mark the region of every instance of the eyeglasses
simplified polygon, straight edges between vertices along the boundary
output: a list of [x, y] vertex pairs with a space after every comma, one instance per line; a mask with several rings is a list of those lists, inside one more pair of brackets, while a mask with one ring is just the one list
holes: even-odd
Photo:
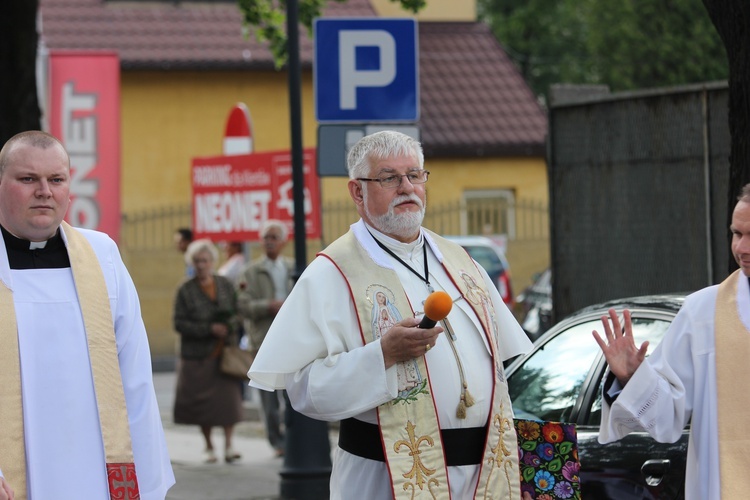
[[416, 170], [405, 174], [390, 174], [382, 175], [376, 178], [356, 178], [356, 180], [371, 182], [376, 182], [380, 183], [381, 187], [387, 189], [391, 189], [399, 187], [401, 185], [403, 177], [406, 177], [411, 184], [422, 184], [427, 182], [430, 172], [426, 170]]

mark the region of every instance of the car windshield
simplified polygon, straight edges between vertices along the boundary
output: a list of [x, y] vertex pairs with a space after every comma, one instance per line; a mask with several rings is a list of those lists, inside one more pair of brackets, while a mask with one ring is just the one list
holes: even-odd
[[[592, 330], [602, 331], [600, 320], [596, 319], [572, 325], [548, 341], [531, 355], [509, 378], [508, 382], [510, 395], [516, 417], [540, 420], [563, 421], [569, 420], [576, 401], [593, 364], [601, 351], [592, 336]], [[651, 342], [649, 351], [659, 343], [669, 325], [669, 321], [633, 317], [634, 335], [637, 345], [647, 339]], [[598, 409], [592, 406], [592, 418], [599, 418], [594, 414]], [[597, 408], [601, 410], [600, 400]]]
[[493, 249], [482, 246], [470, 246], [468, 245], [464, 247], [472, 258], [478, 262], [483, 268], [489, 272], [498, 271], [502, 271], [503, 267], [502, 262]]

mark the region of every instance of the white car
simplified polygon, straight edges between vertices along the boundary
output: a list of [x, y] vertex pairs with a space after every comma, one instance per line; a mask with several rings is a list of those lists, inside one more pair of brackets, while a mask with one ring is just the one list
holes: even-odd
[[470, 256], [482, 266], [496, 285], [499, 292], [504, 301], [509, 307], [512, 306], [514, 299], [511, 287], [511, 283], [510, 268], [502, 247], [497, 242], [490, 238], [482, 236], [444, 236], [445, 238], [461, 245], [468, 252]]

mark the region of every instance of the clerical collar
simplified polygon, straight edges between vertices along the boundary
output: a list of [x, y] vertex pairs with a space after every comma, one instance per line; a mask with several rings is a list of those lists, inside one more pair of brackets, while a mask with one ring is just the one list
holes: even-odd
[[[421, 230], [418, 238], [414, 242], [404, 243], [394, 239], [366, 225], [376, 243], [387, 253], [423, 282], [425, 283], [429, 292], [433, 292], [434, 290], [429, 280], [429, 273], [427, 255], [427, 250]], [[422, 262], [424, 270], [424, 275], [420, 274], [417, 270], [404, 261], [396, 252], [400, 253], [409, 260], [414, 261], [412, 256], [414, 251], [422, 249]]]
[[421, 228], [418, 237], [413, 242], [405, 243], [395, 239], [379, 231], [365, 222], [365, 226], [370, 233], [377, 242], [384, 245], [389, 249], [401, 257], [411, 260], [413, 255], [417, 254], [417, 252], [421, 252], [422, 248], [425, 242]]
[[67, 251], [59, 229], [53, 237], [43, 242], [34, 242], [14, 236], [4, 228], [0, 226], [8, 257], [10, 269], [31, 269], [64, 268], [71, 267]]

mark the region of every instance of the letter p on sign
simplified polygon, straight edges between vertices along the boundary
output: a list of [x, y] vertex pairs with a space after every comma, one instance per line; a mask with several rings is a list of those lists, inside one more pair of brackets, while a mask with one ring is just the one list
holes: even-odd
[[410, 19], [389, 19], [367, 18], [363, 19], [316, 19], [314, 26], [314, 77], [316, 116], [319, 122], [417, 122], [419, 115], [418, 69], [417, 52], [417, 22]]
[[[339, 74], [340, 88], [340, 109], [356, 109], [357, 96], [356, 91], [358, 87], [383, 87], [392, 83], [396, 75], [396, 45], [393, 36], [385, 30], [363, 30], [359, 31], [343, 30], [339, 32], [339, 50], [340, 70]], [[378, 69], [357, 69], [357, 49], [362, 48], [373, 47], [378, 48], [380, 64]]]

